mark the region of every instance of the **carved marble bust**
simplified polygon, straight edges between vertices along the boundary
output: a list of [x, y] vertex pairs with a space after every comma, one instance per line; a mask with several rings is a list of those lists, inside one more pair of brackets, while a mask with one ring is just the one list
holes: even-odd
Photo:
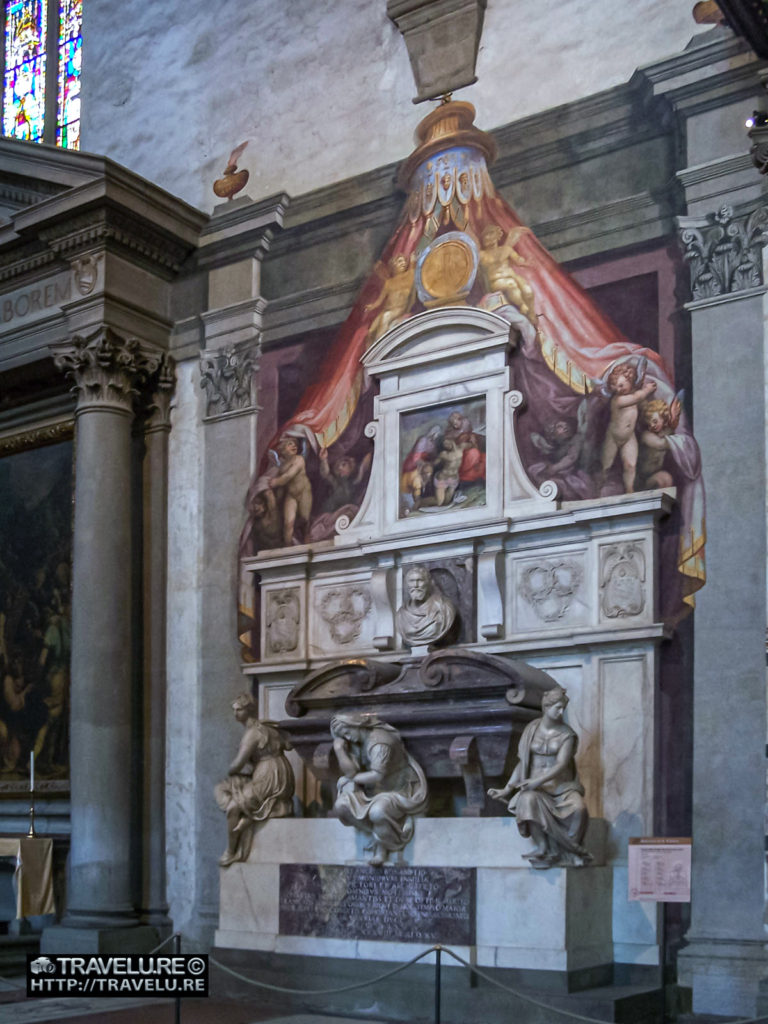
[[433, 581], [429, 571], [425, 566], [416, 565], [411, 567], [406, 571], [404, 579], [405, 600], [397, 612], [397, 625], [404, 642], [412, 647], [436, 643], [446, 638], [456, 622], [457, 610], [455, 606], [440, 590]]

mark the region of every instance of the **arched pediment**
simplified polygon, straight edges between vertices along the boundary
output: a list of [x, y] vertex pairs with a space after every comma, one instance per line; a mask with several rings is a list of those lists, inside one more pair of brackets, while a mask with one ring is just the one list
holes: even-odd
[[362, 358], [363, 365], [374, 376], [383, 365], [439, 362], [447, 358], [455, 359], [463, 354], [476, 353], [486, 347], [496, 347], [509, 342], [510, 336], [517, 334], [508, 321], [497, 314], [473, 307], [445, 307], [418, 314], [392, 328], [372, 345]]

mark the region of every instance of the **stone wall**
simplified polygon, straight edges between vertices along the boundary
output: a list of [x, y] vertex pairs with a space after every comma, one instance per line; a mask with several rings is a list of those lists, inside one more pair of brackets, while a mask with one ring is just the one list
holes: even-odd
[[[411, 134], [427, 108], [410, 105], [415, 90], [404, 39], [387, 16], [385, 0], [293, 0], [289, 5], [260, 0], [244, 5], [231, 0], [212, 6], [199, 0], [137, 7], [112, 0], [87, 6], [84, 15], [83, 148], [103, 153], [199, 207], [210, 211], [215, 202], [210, 183], [222, 172], [232, 148], [250, 139], [240, 165], [251, 171], [247, 193], [256, 199], [284, 190], [294, 196], [405, 157], [410, 148]], [[680, 51], [700, 29], [692, 20], [690, 0], [646, 0], [642, 3], [617, 5], [609, 0], [580, 0], [563, 5], [550, 0], [494, 0], [488, 7], [477, 65], [478, 83], [461, 91], [460, 97], [477, 105], [481, 127], [489, 129], [627, 81], [636, 67]]]

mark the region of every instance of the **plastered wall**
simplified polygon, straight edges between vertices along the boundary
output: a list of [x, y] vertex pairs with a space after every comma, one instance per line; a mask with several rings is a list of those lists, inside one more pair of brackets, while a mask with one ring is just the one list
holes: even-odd
[[[385, 0], [250, 0], [249, 4], [228, 0], [212, 5], [201, 0], [169, 0], [161, 5], [104, 0], [84, 5], [83, 148], [105, 154], [206, 211], [218, 203], [210, 188], [235, 145], [250, 140], [240, 165], [251, 171], [247, 193], [256, 199], [284, 190], [294, 196], [403, 158], [410, 150], [413, 131], [427, 105], [412, 106], [414, 87], [404, 39], [386, 15]], [[635, 67], [680, 51], [701, 28], [693, 22], [691, 0], [654, 0], [620, 5], [608, 0], [489, 0], [477, 66], [479, 81], [456, 96], [476, 104], [479, 126], [490, 129], [629, 80]]]

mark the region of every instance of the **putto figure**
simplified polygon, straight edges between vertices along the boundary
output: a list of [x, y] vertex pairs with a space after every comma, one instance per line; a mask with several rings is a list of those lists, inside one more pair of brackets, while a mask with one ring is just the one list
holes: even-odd
[[294, 774], [284, 752], [293, 748], [289, 741], [274, 723], [258, 720], [256, 704], [250, 694], [242, 693], [232, 704], [236, 719], [246, 727], [236, 756], [230, 765], [228, 778], [216, 786], [214, 792], [219, 807], [227, 814], [228, 848], [218, 862], [223, 868], [236, 861], [246, 861], [249, 855], [256, 826], [271, 817], [287, 817], [293, 814]]
[[485, 227], [481, 236], [482, 249], [479, 256], [481, 276], [487, 293], [501, 292], [509, 303], [514, 306], [535, 325], [534, 294], [532, 289], [523, 277], [513, 267], [518, 266], [526, 266], [526, 261], [516, 251], [515, 246], [519, 237], [530, 229], [522, 227], [510, 231], [502, 243], [503, 231], [498, 225], [492, 224]]
[[451, 634], [456, 621], [457, 611], [455, 606], [439, 589], [434, 583], [428, 569], [424, 566], [417, 565], [411, 567], [405, 572], [404, 581], [405, 600], [397, 612], [397, 625], [404, 642], [411, 647], [422, 646], [444, 640]]
[[568, 699], [566, 691], [558, 686], [546, 692], [542, 698], [542, 717], [529, 723], [522, 734], [518, 750], [519, 761], [504, 789], [488, 789], [488, 797], [507, 802], [509, 812], [515, 816], [520, 834], [534, 841], [534, 850], [526, 856], [533, 868], [544, 869], [554, 866], [587, 865], [593, 858], [582, 844], [589, 818], [584, 798], [584, 790], [579, 781], [574, 760], [578, 741], [575, 732], [562, 721]]
[[341, 822], [372, 835], [374, 841], [365, 849], [373, 854], [368, 862], [373, 866], [382, 866], [390, 853], [402, 850], [412, 839], [414, 832], [414, 816], [425, 811], [428, 803], [427, 782], [422, 768], [407, 752], [397, 731], [373, 714], [350, 712], [335, 714], [330, 723], [334, 749], [342, 774], [338, 782], [334, 810]]
[[638, 443], [635, 431], [639, 413], [639, 406], [656, 390], [657, 382], [652, 379], [645, 380], [646, 359], [642, 359], [638, 362], [625, 361], [617, 363], [606, 375], [602, 391], [610, 398], [610, 417], [601, 453], [601, 487], [618, 454], [620, 459], [625, 493], [634, 493], [638, 451]]
[[[371, 324], [368, 335], [371, 343], [376, 340], [398, 321], [407, 315], [413, 302], [415, 294], [415, 267], [413, 259], [399, 253], [390, 259], [388, 264], [389, 276], [384, 277], [379, 293], [376, 299], [365, 307], [366, 312], [380, 310]], [[381, 264], [377, 264], [376, 271], [383, 277]]]

